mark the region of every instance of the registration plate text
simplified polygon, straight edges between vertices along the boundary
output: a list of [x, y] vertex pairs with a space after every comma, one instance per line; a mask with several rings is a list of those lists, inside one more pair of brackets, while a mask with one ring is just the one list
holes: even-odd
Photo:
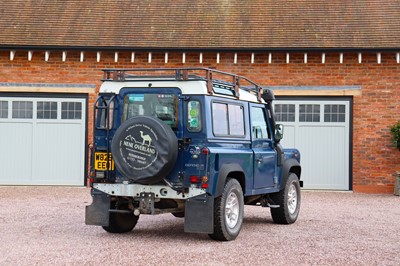
[[107, 154], [106, 152], [95, 152], [94, 157], [94, 166], [95, 170], [107, 170], [107, 160], [109, 165], [109, 170], [114, 170], [114, 161], [112, 158], [112, 157], [111, 153]]

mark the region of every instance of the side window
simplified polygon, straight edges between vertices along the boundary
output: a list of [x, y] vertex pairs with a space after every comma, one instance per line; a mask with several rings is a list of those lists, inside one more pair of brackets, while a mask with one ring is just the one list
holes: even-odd
[[265, 113], [263, 108], [257, 107], [253, 107], [251, 108], [251, 112], [252, 138], [255, 139], [263, 139], [270, 138], [269, 133], [268, 129], [267, 131], [267, 126]]
[[228, 105], [229, 123], [229, 129], [230, 135], [242, 136], [245, 134], [244, 129], [243, 109], [244, 108], [240, 105]]
[[23, 119], [32, 119], [33, 117], [33, 102], [31, 101], [13, 101], [12, 104], [12, 118]]
[[275, 104], [275, 115], [276, 121], [283, 122], [295, 122], [295, 105], [293, 104]]
[[318, 104], [300, 104], [299, 107], [299, 121], [302, 122], [320, 122], [320, 105]]
[[217, 103], [213, 103], [212, 106], [213, 123], [213, 127], [214, 135], [228, 135], [228, 121], [227, 108], [227, 104]]
[[0, 118], [7, 118], [8, 116], [8, 102], [6, 101], [0, 101]]
[[82, 119], [82, 103], [78, 102], [62, 102], [61, 109], [61, 119], [75, 120], [79, 120]]
[[38, 101], [37, 104], [37, 119], [57, 119], [57, 102], [42, 101]]
[[202, 127], [201, 122], [201, 115], [200, 102], [198, 101], [189, 101], [187, 107], [188, 120], [187, 123], [187, 128], [189, 132], [200, 132]]
[[212, 105], [213, 127], [214, 136], [220, 135], [236, 137], [242, 137], [245, 135], [244, 124], [244, 111], [242, 105], [234, 104], [230, 104], [214, 102]]
[[345, 122], [346, 110], [345, 105], [335, 104], [326, 104], [324, 107], [324, 122]]

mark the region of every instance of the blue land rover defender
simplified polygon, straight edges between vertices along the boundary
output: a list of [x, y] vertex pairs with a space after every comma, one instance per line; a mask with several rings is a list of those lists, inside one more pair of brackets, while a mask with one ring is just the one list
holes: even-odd
[[109, 233], [123, 233], [131, 231], [136, 225], [140, 215], [170, 213], [177, 217], [184, 217], [184, 232], [207, 233], [212, 239], [225, 241], [234, 240], [241, 230], [244, 213], [244, 205], [257, 205], [270, 208], [273, 221], [280, 224], [291, 224], [297, 220], [300, 207], [301, 168], [299, 151], [295, 149], [283, 149], [279, 143], [283, 133], [283, 127], [275, 123], [272, 103], [274, 99], [272, 91], [263, 88], [245, 77], [206, 68], [180, 68], [176, 69], [105, 69], [103, 82], [94, 107], [94, 142], [91, 149], [91, 165], [90, 172], [92, 204], [86, 207], [86, 224], [102, 226]]

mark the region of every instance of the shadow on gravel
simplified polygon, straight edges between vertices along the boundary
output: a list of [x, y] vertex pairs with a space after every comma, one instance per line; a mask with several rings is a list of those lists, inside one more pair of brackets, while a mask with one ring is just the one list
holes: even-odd
[[[137, 227], [130, 232], [125, 234], [111, 234], [104, 231], [101, 232], [102, 237], [108, 237], [111, 239], [116, 239], [135, 240], [146, 239], [146, 241], [160, 241], [161, 238], [164, 241], [178, 240], [181, 242], [186, 242], [191, 243], [194, 241], [207, 242], [211, 241], [207, 234], [189, 233], [184, 233], [184, 225], [183, 220], [177, 219], [176, 221], [170, 220], [160, 220], [156, 222], [153, 221], [151, 224], [146, 224], [146, 221], [141, 221], [144, 223], [140, 224], [140, 219]], [[256, 229], [259, 225], [260, 230], [265, 230], [265, 226], [275, 225], [274, 224], [271, 218], [265, 217], [244, 217], [243, 225], [242, 230], [249, 226], [253, 227], [256, 226]]]
[[190, 243], [194, 241], [211, 241], [207, 234], [189, 233], [185, 233], [184, 230], [183, 223], [179, 222], [167, 224], [162, 224], [162, 220], [160, 223], [154, 223], [150, 226], [146, 226], [146, 228], [142, 228], [138, 227], [133, 229], [132, 232], [127, 233], [123, 234], [113, 234], [102, 231], [102, 237], [109, 237], [113, 239], [117, 238], [121, 239], [132, 240], [139, 240], [146, 239], [146, 241], [160, 241], [161, 238], [164, 241], [178, 240], [182, 242], [186, 242]]
[[256, 224], [265, 225], [272, 225], [274, 224], [271, 218], [263, 217], [244, 217], [244, 219], [243, 223], [245, 224], [249, 224], [258, 225]]

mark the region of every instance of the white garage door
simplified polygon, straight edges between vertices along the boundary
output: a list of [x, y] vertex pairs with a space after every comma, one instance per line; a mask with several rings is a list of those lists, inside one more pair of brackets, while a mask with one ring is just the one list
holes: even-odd
[[85, 134], [86, 100], [79, 98], [52, 98], [0, 97], [0, 172], [0, 185], [84, 185], [85, 153]]
[[313, 189], [349, 190], [350, 170], [350, 101], [309, 100], [277, 100], [275, 103], [275, 113], [278, 123], [284, 124], [284, 137], [281, 143], [285, 148], [294, 147], [300, 150], [301, 155], [302, 175], [304, 182], [304, 189]]

